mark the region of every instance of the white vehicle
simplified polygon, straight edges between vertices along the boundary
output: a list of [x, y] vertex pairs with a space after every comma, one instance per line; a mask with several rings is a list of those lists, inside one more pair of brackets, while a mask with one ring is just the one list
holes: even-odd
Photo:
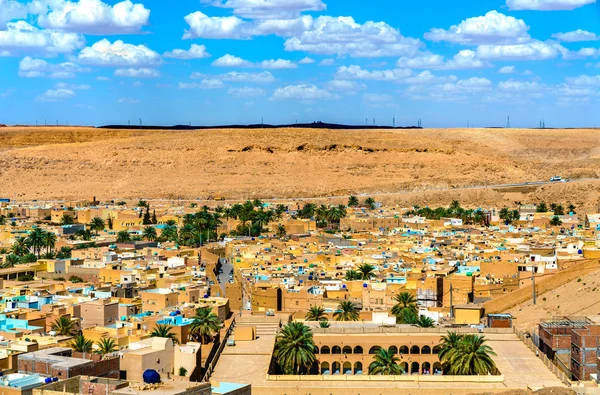
[[562, 178], [561, 176], [555, 176], [551, 177], [549, 181], [552, 182], [566, 182], [567, 180]]

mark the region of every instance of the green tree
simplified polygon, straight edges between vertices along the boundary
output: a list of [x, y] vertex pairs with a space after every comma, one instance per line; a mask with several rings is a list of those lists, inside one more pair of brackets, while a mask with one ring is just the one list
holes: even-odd
[[350, 207], [354, 207], [359, 205], [360, 204], [358, 198], [355, 196], [350, 196], [348, 200], [348, 206]]
[[361, 273], [355, 270], [349, 269], [351, 270], [347, 270], [345, 274], [345, 280], [350, 281], [359, 280], [362, 278]]
[[69, 277], [69, 281], [71, 281], [73, 283], [82, 283], [83, 281], [83, 279], [81, 277], [72, 275], [74, 276], [72, 276]]
[[17, 237], [11, 248], [11, 252], [15, 255], [20, 257], [25, 255], [29, 253], [29, 246], [26, 238], [21, 237]]
[[155, 227], [151, 226], [146, 226], [143, 230], [143, 235], [142, 233], [143, 238], [147, 240], [148, 241], [156, 241], [157, 237], [157, 232]]
[[64, 213], [60, 221], [60, 225], [70, 225], [74, 224], [74, 219], [72, 216]]
[[148, 202], [142, 199], [140, 199], [137, 204], [137, 207], [144, 208], [150, 207], [149, 206]]
[[286, 227], [282, 224], [278, 224], [277, 229], [277, 236], [280, 238], [282, 238], [286, 236], [287, 235], [287, 231]]
[[54, 321], [51, 326], [52, 330], [56, 332], [57, 334], [65, 336], [73, 335], [75, 331], [74, 326], [75, 322], [70, 319], [69, 317], [61, 316]]
[[110, 214], [107, 218], [107, 225], [109, 229], [109, 230], [113, 230], [114, 222], [114, 217], [111, 215]]
[[91, 221], [90, 225], [90, 229], [96, 233], [96, 236], [98, 236], [100, 231], [103, 231], [105, 228], [105, 222], [101, 217], [95, 216]]
[[72, 249], [69, 247], [63, 246], [58, 252], [56, 256], [59, 259], [66, 259], [71, 258]]
[[82, 335], [78, 335], [69, 343], [69, 347], [71, 347], [74, 351], [84, 353], [88, 353], [92, 352], [93, 346], [93, 341], [89, 339], [87, 339]]
[[107, 338], [103, 338], [99, 340], [101, 341], [96, 342], [96, 344], [97, 348], [95, 352], [98, 354], [103, 355], [108, 354], [114, 352], [118, 350], [115, 340], [109, 337]]
[[172, 331], [172, 326], [164, 324], [157, 324], [151, 332], [149, 337], [154, 337], [167, 338], [171, 339], [174, 343], [179, 343], [179, 342], [176, 335]]
[[174, 242], [178, 241], [178, 236], [177, 227], [172, 225], [166, 225], [161, 232], [160, 239], [166, 241], [170, 241]]
[[42, 242], [43, 240], [43, 245], [46, 249], [46, 253], [50, 253], [54, 250], [56, 243], [57, 239], [56, 235], [52, 232], [46, 231], [43, 235]]
[[283, 327], [276, 337], [276, 343], [274, 349], [274, 358], [276, 362], [286, 374], [300, 374], [308, 371], [315, 361], [315, 345], [312, 332], [309, 327], [300, 322], [292, 322]]
[[39, 258], [41, 254], [41, 250], [44, 245], [44, 239], [45, 231], [39, 228], [36, 228], [27, 236], [26, 241], [29, 247], [33, 249], [33, 253]]
[[375, 204], [375, 200], [373, 198], [369, 197], [365, 200], [364, 204], [372, 210], [374, 210], [376, 208]]
[[369, 366], [368, 371], [369, 375], [401, 375], [403, 372], [403, 370], [399, 364], [400, 358], [391, 350], [383, 348], [379, 348], [376, 352], [373, 357], [374, 359]]
[[203, 344], [208, 344], [216, 333], [222, 328], [222, 324], [217, 315], [213, 313], [211, 307], [201, 307], [196, 310], [196, 313], [190, 326], [190, 332], [192, 336]]
[[117, 233], [116, 242], [119, 243], [123, 243], [131, 240], [131, 238], [129, 232], [125, 230], [122, 230]]
[[17, 264], [19, 263], [19, 256], [18, 256], [14, 254], [10, 254], [5, 256], [2, 266], [2, 268], [9, 268], [13, 267]]
[[336, 321], [359, 321], [360, 317], [359, 311], [352, 301], [343, 301], [340, 302], [336, 311], [333, 316]]
[[457, 348], [459, 344], [463, 337], [464, 336], [455, 332], [448, 332], [445, 336], [441, 338], [440, 349], [438, 356], [439, 360], [443, 363], [449, 361], [452, 355]]
[[179, 376], [184, 377], [187, 375], [188, 371], [185, 367], [180, 367], [178, 371]]
[[305, 317], [306, 322], [307, 321], [323, 321], [323, 320], [327, 321], [327, 316], [325, 312], [325, 309], [321, 306], [311, 306], [308, 311]]
[[562, 224], [562, 223], [561, 219], [557, 216], [556, 215], [551, 218], [550, 223], [551, 226], [561, 226]]
[[536, 212], [548, 212], [548, 208], [545, 202], [540, 202], [536, 208]]
[[412, 294], [408, 292], [401, 292], [395, 296], [396, 304], [392, 307], [391, 312], [396, 318], [398, 323], [411, 323], [406, 321], [408, 312], [416, 315], [418, 310], [416, 300]]
[[158, 223], [157, 219], [156, 212], [154, 209], [153, 212], [151, 219], [151, 223], [153, 224], [157, 224]]
[[328, 320], [322, 320], [318, 322], [320, 323], [319, 324], [320, 328], [324, 328], [325, 329], [330, 328], [331, 325]]
[[490, 346], [486, 344], [485, 336], [473, 334], [467, 334], [458, 343], [457, 347], [449, 354], [449, 358], [445, 362], [449, 373], [453, 375], [487, 375], [493, 372], [496, 367], [492, 357], [496, 355]]
[[431, 328], [435, 327], [435, 322], [429, 317], [423, 316], [419, 316], [415, 322], [414, 324], [422, 328]]
[[360, 279], [366, 281], [371, 279], [376, 276], [375, 275], [374, 270], [375, 272], [375, 267], [367, 263], [363, 263], [365, 264], [361, 264], [358, 268], [358, 272], [360, 275]]
[[148, 225], [152, 224], [151, 215], [150, 217], [149, 207], [147, 206], [143, 216], [143, 225]]

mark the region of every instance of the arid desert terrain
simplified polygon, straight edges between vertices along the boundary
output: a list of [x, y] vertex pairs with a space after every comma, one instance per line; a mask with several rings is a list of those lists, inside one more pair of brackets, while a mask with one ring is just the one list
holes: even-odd
[[[0, 195], [18, 199], [70, 199], [96, 197], [103, 199], [165, 198], [204, 199], [220, 196], [228, 199], [265, 198], [309, 198], [360, 194], [377, 195], [380, 200], [416, 204], [444, 204], [456, 198], [466, 205], [509, 204], [518, 201], [555, 201], [597, 207], [600, 183], [594, 179], [600, 178], [600, 134], [598, 130], [518, 129], [336, 130], [298, 129], [213, 130], [181, 131], [114, 130], [78, 127], [0, 127]], [[547, 180], [554, 175], [582, 181], [520, 188], [479, 188], [483, 186], [543, 180]]]

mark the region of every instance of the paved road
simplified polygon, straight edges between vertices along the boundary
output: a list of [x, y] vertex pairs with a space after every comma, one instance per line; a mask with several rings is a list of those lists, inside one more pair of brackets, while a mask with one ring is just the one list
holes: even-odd
[[229, 263], [229, 261], [228, 260], [224, 258], [220, 258], [221, 263], [223, 272], [222, 274], [218, 274], [217, 276], [220, 286], [222, 290], [222, 296], [226, 298], [226, 284], [228, 283], [230, 270], [231, 271], [233, 269], [233, 265]]

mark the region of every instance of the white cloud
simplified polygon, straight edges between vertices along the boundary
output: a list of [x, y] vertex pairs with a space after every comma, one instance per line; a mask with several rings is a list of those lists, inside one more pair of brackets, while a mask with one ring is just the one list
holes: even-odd
[[314, 64], [316, 61], [313, 59], [309, 57], [306, 57], [302, 59], [297, 63], [302, 64]]
[[110, 35], [140, 33], [143, 26], [149, 25], [150, 10], [146, 9], [143, 4], [135, 4], [128, 0], [122, 1], [112, 6], [98, 0], [80, 0], [76, 2], [59, 0], [51, 3], [52, 11], [46, 15], [45, 13], [39, 15], [38, 23], [41, 27], [64, 31], [95, 35]]
[[312, 28], [314, 20], [312, 16], [308, 15], [304, 15], [297, 18], [289, 19], [277, 19], [261, 20], [245, 26], [246, 34], [253, 35], [271, 35], [271, 34], [279, 36], [286, 37], [298, 35]]
[[199, 83], [194, 82], [192, 83], [179, 83], [179, 89], [215, 89], [222, 88], [224, 85], [222, 81], [218, 79], [204, 79]]
[[212, 66], [219, 67], [253, 67], [253, 63], [249, 61], [243, 59], [239, 57], [227, 54], [212, 62]]
[[103, 76], [100, 76], [96, 77], [96, 80], [101, 81], [108, 81], [111, 79], [108, 77]]
[[510, 45], [482, 45], [477, 47], [476, 52], [477, 58], [485, 60], [546, 60], [555, 58], [562, 54], [566, 54], [567, 50], [559, 44], [535, 41], [529, 43]]
[[156, 78], [160, 77], [160, 73], [158, 70], [149, 68], [122, 68], [115, 70], [114, 75], [119, 77], [142, 78]]
[[265, 90], [261, 88], [251, 87], [241, 87], [239, 88], [231, 88], [228, 90], [228, 94], [238, 97], [250, 97], [263, 96], [266, 94]]
[[329, 59], [325, 59], [320, 62], [319, 65], [322, 66], [330, 66], [335, 64], [335, 60], [330, 58]]
[[413, 85], [431, 84], [449, 82], [453, 82], [457, 80], [457, 77], [452, 75], [448, 76], [436, 76], [428, 70], [427, 70], [415, 75], [407, 78], [401, 81], [403, 83]]
[[28, 12], [27, 6], [18, 2], [14, 0], [0, 0], [0, 28], [4, 28], [7, 22], [17, 19], [25, 18], [27, 16]]
[[590, 4], [595, 4], [597, 0], [507, 0], [506, 5], [512, 10], [536, 10], [543, 11], [566, 10], [571, 10]]
[[157, 65], [162, 62], [159, 54], [143, 45], [137, 45], [128, 44], [118, 40], [113, 43], [106, 39], [102, 39], [91, 46], [81, 50], [78, 57], [81, 63], [103, 66], [110, 66], [114, 67], [125, 66], [144, 67]]
[[223, 74], [216, 76], [212, 76], [201, 73], [195, 72], [191, 74], [190, 78], [194, 79], [217, 78], [222, 81], [239, 82], [262, 83], [271, 83], [275, 81], [274, 77], [269, 71], [265, 71], [260, 73], [238, 72], [231, 72]]
[[292, 99], [301, 100], [306, 100], [329, 99], [336, 98], [328, 90], [321, 89], [314, 85], [310, 84], [303, 84], [301, 85], [292, 85], [277, 89], [273, 95], [273, 99], [280, 100]]
[[427, 52], [421, 52], [413, 57], [403, 57], [398, 60], [396, 66], [402, 68], [413, 68], [422, 69], [424, 68], [442, 70], [471, 69], [483, 68], [492, 66], [489, 63], [476, 58], [475, 52], [471, 50], [462, 50], [447, 62], [443, 56]]
[[86, 41], [82, 35], [74, 33], [66, 33], [39, 29], [24, 21], [8, 22], [6, 30], [0, 30], [0, 52], [5, 51], [12, 55], [23, 52], [33, 52], [50, 54], [69, 53], [84, 46]]
[[275, 69], [290, 69], [297, 68], [297, 65], [290, 61], [291, 60], [277, 59], [265, 60], [258, 63], [254, 63], [244, 59], [228, 54], [226, 54], [212, 63], [213, 66], [218, 67], [235, 67], [252, 68]]
[[350, 80], [333, 80], [327, 83], [327, 88], [331, 90], [339, 91], [344, 92], [354, 92], [358, 90], [362, 90], [368, 88], [365, 84]]
[[248, 22], [235, 16], [221, 17], [210, 17], [199, 11], [197, 11], [184, 17], [185, 22], [190, 26], [189, 30], [186, 30], [183, 37], [185, 39], [203, 38], [222, 39], [246, 39], [252, 36], [245, 31]]
[[127, 104], [135, 104], [139, 103], [139, 101], [141, 100], [130, 97], [124, 97], [118, 99], [118, 103]]
[[367, 94], [363, 94], [362, 96], [362, 100], [368, 104], [370, 105], [391, 104], [393, 103], [393, 97], [387, 94], [379, 94], [369, 93]]
[[211, 56], [207, 51], [204, 45], [191, 44], [190, 50], [178, 49], [174, 49], [173, 51], [165, 52], [162, 56], [166, 58], [183, 59], [187, 60], [196, 59], [200, 59], [207, 58]]
[[580, 29], [579, 30], [563, 33], [557, 33], [552, 35], [552, 37], [560, 41], [569, 42], [599, 41], [600, 37], [594, 33]]
[[352, 57], [410, 56], [415, 54], [421, 45], [420, 40], [402, 36], [398, 30], [383, 22], [375, 22], [369, 21], [363, 24], [356, 23], [352, 17], [339, 17], [321, 16], [314, 21], [310, 29], [285, 41], [285, 51], [303, 51], [312, 53], [334, 55], [348, 55]]
[[326, 10], [326, 5], [320, 0], [226, 0], [226, 1], [214, 3], [214, 5], [225, 8], [229, 8], [233, 9], [234, 14], [244, 18], [255, 19], [279, 19], [292, 18], [299, 15], [302, 11], [322, 11]]
[[577, 77], [566, 78], [568, 82], [574, 85], [581, 86], [600, 86], [600, 75], [594, 76], [585, 75], [581, 75]]
[[515, 66], [504, 66], [499, 69], [498, 73], [503, 74], [513, 74], [515, 71]]
[[66, 99], [76, 96], [74, 90], [58, 88], [60, 89], [52, 89], [48, 90], [44, 93], [36, 98], [36, 101], [45, 102], [55, 102]]
[[577, 52], [573, 53], [569, 53], [569, 58], [575, 58], [592, 57], [596, 57], [600, 56], [600, 49], [596, 48], [582, 48], [577, 51]]
[[511, 92], [538, 92], [545, 89], [546, 87], [536, 82], [527, 82], [512, 80], [507, 81], [502, 81], [498, 83], [498, 88], [500, 91]]
[[55, 87], [59, 89], [79, 90], [86, 90], [90, 89], [90, 86], [85, 84], [79, 84], [81, 85], [64, 83], [56, 83]]
[[54, 78], [75, 78], [75, 73], [82, 72], [89, 72], [90, 69], [82, 67], [74, 63], [68, 62], [57, 64], [52, 64], [42, 59], [35, 59], [28, 56], [19, 61], [19, 76], [27, 78], [45, 77]]
[[371, 71], [364, 69], [356, 65], [352, 65], [350, 66], [342, 66], [337, 70], [335, 75], [336, 79], [351, 79], [349, 80], [358, 79], [366, 80], [389, 81], [400, 81], [412, 76], [412, 71], [408, 69], [375, 70]]
[[469, 18], [463, 21], [458, 25], [453, 25], [447, 30], [436, 28], [432, 29], [423, 36], [430, 41], [443, 41], [469, 45], [492, 44], [514, 44], [526, 42], [530, 40], [528, 32], [529, 28], [524, 21], [495, 11], [491, 11], [483, 16]]

